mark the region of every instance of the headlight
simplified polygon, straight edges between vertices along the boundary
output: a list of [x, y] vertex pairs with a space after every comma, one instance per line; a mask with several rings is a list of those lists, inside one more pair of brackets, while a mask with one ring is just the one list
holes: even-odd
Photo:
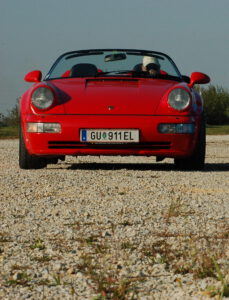
[[168, 101], [171, 107], [172, 107], [177, 110], [182, 110], [188, 107], [190, 103], [190, 96], [188, 92], [183, 89], [179, 88], [178, 88], [171, 91], [168, 97]]
[[54, 96], [52, 92], [49, 88], [43, 87], [39, 87], [33, 92], [32, 97], [32, 104], [36, 107], [40, 109], [46, 109], [52, 105], [53, 104]]

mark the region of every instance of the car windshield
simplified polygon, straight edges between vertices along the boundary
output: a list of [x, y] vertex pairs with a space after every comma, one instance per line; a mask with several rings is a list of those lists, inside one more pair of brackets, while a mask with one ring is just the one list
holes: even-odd
[[130, 77], [130, 76], [143, 77], [152, 77], [143, 70], [143, 65], [147, 65], [147, 62], [159, 66], [159, 73], [161, 78], [165, 77], [166, 78], [170, 77], [176, 79], [181, 79], [181, 74], [170, 57], [160, 52], [140, 50], [130, 50], [126, 49], [110, 50], [97, 49], [99, 50], [85, 50], [70, 52], [66, 53], [59, 57], [50, 70], [45, 79], [48, 80], [60, 78], [64, 79], [74, 77], [115, 77], [125, 76]]

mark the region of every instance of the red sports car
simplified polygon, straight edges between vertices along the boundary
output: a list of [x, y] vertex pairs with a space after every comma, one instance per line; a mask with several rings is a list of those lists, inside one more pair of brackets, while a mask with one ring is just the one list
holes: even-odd
[[192, 73], [190, 77], [181, 75], [173, 60], [166, 54], [154, 51], [127, 49], [94, 49], [68, 52], [59, 57], [43, 80], [41, 72], [36, 70], [28, 73], [25, 77], [26, 81], [36, 83], [22, 95], [20, 103], [20, 116], [21, 120], [20, 133], [19, 166], [23, 169], [33, 169], [44, 168], [50, 163], [57, 163], [59, 159], [64, 160], [66, 155], [76, 156], [87, 155], [118, 155], [122, 156], [133, 155], [156, 156], [158, 162], [167, 157], [174, 158], [175, 164], [179, 169], [201, 170], [204, 166], [205, 154], [205, 125], [203, 107], [203, 100], [194, 88], [194, 84], [204, 84], [210, 81], [208, 76], [199, 72]]

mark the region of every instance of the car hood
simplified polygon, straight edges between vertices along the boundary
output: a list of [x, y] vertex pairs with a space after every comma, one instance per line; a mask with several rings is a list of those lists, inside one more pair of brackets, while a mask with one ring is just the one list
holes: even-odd
[[140, 79], [116, 78], [86, 79], [79, 78], [75, 79], [62, 79], [49, 82], [54, 88], [56, 90], [60, 100], [64, 106], [65, 114], [83, 114], [128, 115], [146, 115], [155, 114], [163, 96], [168, 89], [177, 84], [177, 82], [167, 80], [151, 79]]

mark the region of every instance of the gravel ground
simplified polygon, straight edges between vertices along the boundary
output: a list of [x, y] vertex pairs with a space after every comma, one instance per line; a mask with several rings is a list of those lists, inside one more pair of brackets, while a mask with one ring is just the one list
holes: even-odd
[[229, 167], [229, 136], [207, 136], [207, 145], [206, 168], [201, 172], [182, 172], [174, 170], [173, 161], [168, 159], [160, 163], [155, 163], [155, 158], [139, 157], [68, 157], [66, 161], [42, 170], [20, 170], [18, 166], [18, 140], [0, 140], [1, 176], [0, 193], [0, 299], [145, 299], [207, 299], [211, 296], [220, 297], [229, 296], [229, 179], [228, 175]]

